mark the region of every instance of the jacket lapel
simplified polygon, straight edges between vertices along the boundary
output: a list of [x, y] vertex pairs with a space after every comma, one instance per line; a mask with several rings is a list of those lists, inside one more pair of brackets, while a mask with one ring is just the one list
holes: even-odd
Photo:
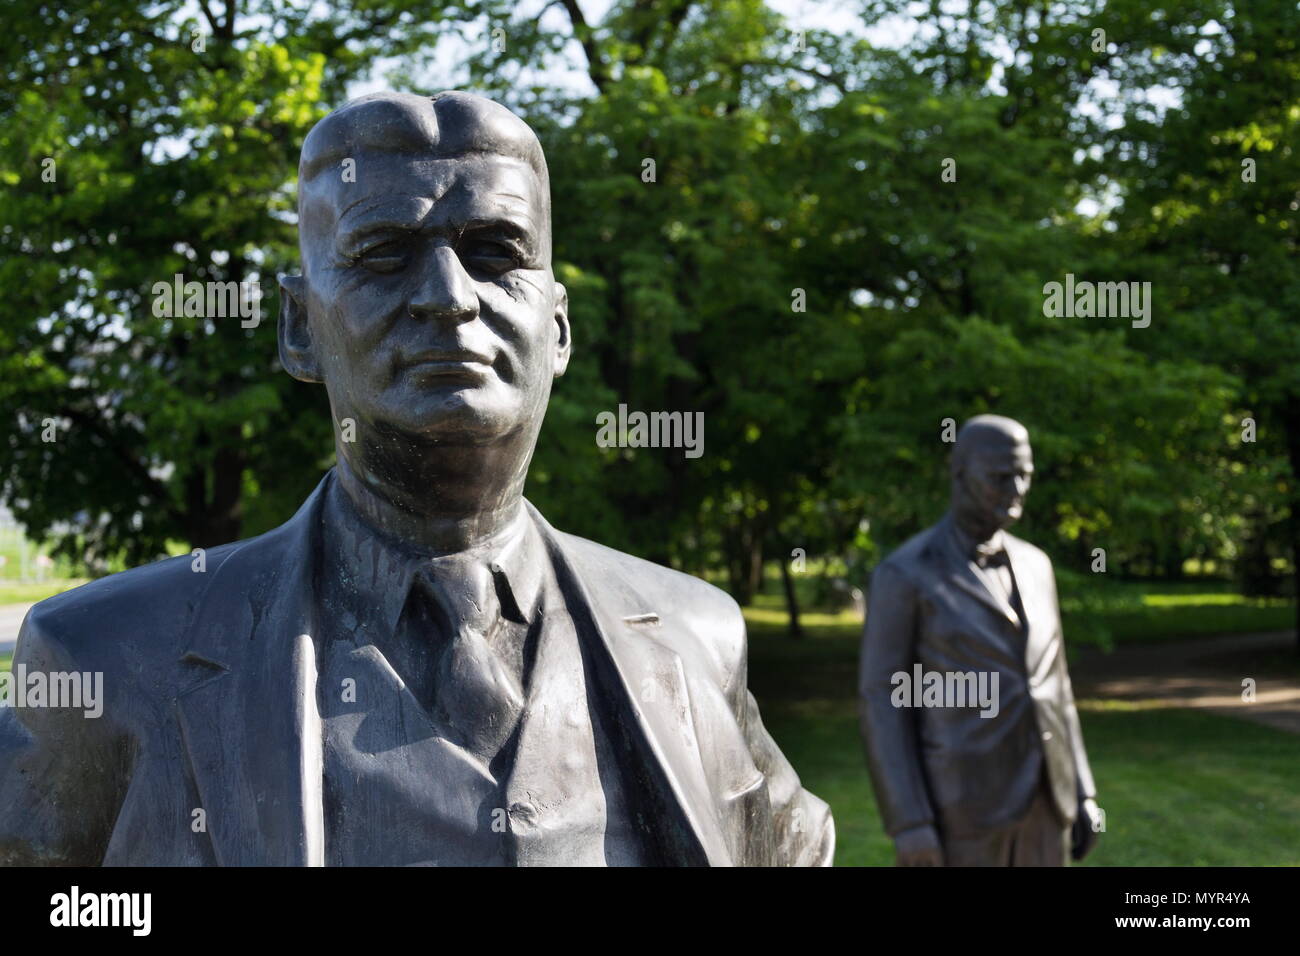
[[1006, 600], [993, 593], [977, 573], [968, 555], [962, 554], [955, 542], [953, 530], [949, 524], [953, 519], [948, 515], [944, 520], [941, 530], [941, 546], [952, 570], [951, 580], [963, 591], [983, 604], [999, 618], [1009, 623], [1018, 631], [1021, 626], [1020, 618]]
[[[288, 523], [235, 549], [216, 569], [197, 610], [182, 664], [189, 674], [177, 700], [183, 739], [219, 865], [324, 865], [322, 733], [316, 691], [314, 583], [321, 505], [331, 472]], [[732, 863], [700, 757], [681, 660], [674, 650], [653, 637], [644, 623], [654, 616], [629, 581], [612, 576], [608, 567], [589, 567], [529, 504], [580, 634], [594, 648], [599, 684], [613, 693], [612, 714], [643, 758], [634, 770], [645, 776], [667, 834], [665, 848], [677, 863], [726, 866]], [[600, 581], [601, 597], [595, 600], [583, 581]]]
[[1026, 667], [1031, 676], [1035, 673], [1037, 665], [1049, 647], [1056, 633], [1057, 611], [1053, 604], [1047, 582], [1042, 581], [1037, 573], [1040, 563], [1032, 551], [1019, 539], [1006, 535], [1006, 547], [1025, 616], [1027, 633], [1025, 652]]
[[[651, 635], [658, 618], [630, 581], [618, 576], [608, 565], [592, 566], [578, 550], [569, 547], [530, 504], [529, 509], [545, 542], [579, 633], [596, 651], [598, 685], [612, 693], [614, 719], [631, 735], [654, 794], [660, 800], [659, 814], [666, 827], [674, 863], [721, 866], [733, 865], [712, 792], [706, 779], [693, 723], [682, 662], [678, 653]], [[583, 582], [600, 582], [596, 595]]]
[[183, 738], [219, 865], [323, 865], [323, 744], [317, 700], [313, 581], [320, 508], [329, 474], [289, 522], [267, 534], [237, 547], [216, 569], [197, 610], [186, 654], [181, 658], [190, 682], [177, 699]]

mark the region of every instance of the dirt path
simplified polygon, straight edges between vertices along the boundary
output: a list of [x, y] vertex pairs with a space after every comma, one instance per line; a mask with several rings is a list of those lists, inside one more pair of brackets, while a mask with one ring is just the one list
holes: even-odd
[[[1293, 631], [1218, 636], [1185, 641], [1121, 647], [1107, 655], [1088, 647], [1070, 668], [1080, 710], [1103, 709], [1117, 701], [1139, 708], [1170, 707], [1198, 708], [1250, 720], [1300, 735], [1300, 663]], [[1243, 699], [1247, 679], [1253, 681], [1254, 701]]]

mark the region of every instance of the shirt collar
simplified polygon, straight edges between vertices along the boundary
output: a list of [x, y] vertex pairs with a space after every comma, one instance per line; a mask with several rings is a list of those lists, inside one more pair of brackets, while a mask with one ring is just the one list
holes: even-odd
[[[353, 597], [358, 610], [370, 610], [391, 634], [396, 628], [417, 572], [438, 560], [369, 525], [357, 510], [338, 481], [334, 479], [327, 490], [324, 515], [324, 538], [329, 562], [344, 593]], [[516, 519], [481, 550], [481, 558], [493, 580], [503, 612], [511, 618], [516, 610], [527, 624], [537, 615], [541, 599], [546, 554], [540, 537], [524, 506]]]
[[1006, 537], [1003, 529], [998, 529], [987, 541], [981, 542], [976, 540], [962, 529], [951, 512], [948, 516], [949, 534], [950, 540], [959, 555], [967, 560], [974, 561], [979, 554], [992, 555], [1004, 551]]

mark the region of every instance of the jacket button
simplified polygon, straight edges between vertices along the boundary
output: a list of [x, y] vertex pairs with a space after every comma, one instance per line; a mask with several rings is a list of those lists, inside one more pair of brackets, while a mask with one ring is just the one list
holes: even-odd
[[1049, 731], [1044, 731], [1042, 734], [1042, 741], [1050, 741], [1052, 738], [1052, 733]]

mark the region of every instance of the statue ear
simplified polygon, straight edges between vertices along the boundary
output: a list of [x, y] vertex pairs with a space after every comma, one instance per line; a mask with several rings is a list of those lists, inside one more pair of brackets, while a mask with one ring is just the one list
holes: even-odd
[[306, 284], [303, 276], [282, 274], [278, 276], [281, 292], [281, 306], [278, 327], [278, 341], [281, 364], [292, 377], [305, 382], [318, 383], [322, 381], [319, 365], [313, 350], [311, 333], [305, 301], [306, 293]]
[[558, 281], [554, 283], [555, 289], [555, 300], [554, 317], [558, 327], [558, 335], [554, 365], [554, 375], [558, 377], [563, 375], [567, 368], [572, 349], [571, 328], [568, 315], [567, 291], [563, 284]]

